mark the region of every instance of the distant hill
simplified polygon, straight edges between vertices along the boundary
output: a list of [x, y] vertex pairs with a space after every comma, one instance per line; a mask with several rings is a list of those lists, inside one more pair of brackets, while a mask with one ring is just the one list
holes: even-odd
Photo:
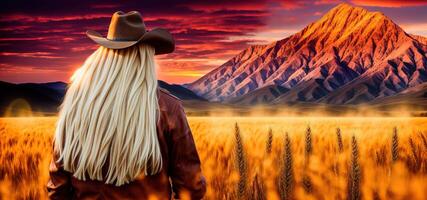
[[[0, 81], [0, 116], [4, 116], [8, 109], [13, 113], [18, 111], [15, 109], [22, 109], [23, 106], [26, 109], [30, 109], [30, 111], [37, 115], [50, 115], [58, 112], [58, 107], [61, 103], [65, 94], [67, 86], [67, 83], [61, 82], [37, 83], [29, 83], [17, 84]], [[188, 89], [176, 84], [170, 84], [159, 80], [159, 87], [165, 89], [175, 96], [184, 101], [190, 100], [199, 101], [205, 101], [205, 99], [197, 95]]]
[[0, 81], [0, 92], [1, 96], [0, 101], [0, 112], [1, 116], [4, 116], [7, 108], [14, 109], [20, 109], [20, 107], [30, 107], [31, 111], [41, 114], [52, 113], [57, 112], [57, 108], [60, 104], [65, 93], [66, 83], [60, 82], [55, 82], [38, 84], [34, 83], [16, 84]]
[[401, 106], [410, 106], [414, 109], [423, 111], [427, 110], [427, 83], [424, 83], [407, 89], [401, 92], [396, 95], [379, 98], [374, 100], [375, 101], [370, 102], [370, 105], [382, 108], [390, 108], [388, 109], [395, 108]]
[[169, 84], [163, 81], [159, 80], [158, 83], [159, 87], [160, 87], [167, 90], [172, 94], [182, 100], [195, 100], [206, 101], [205, 99], [199, 96], [192, 91], [180, 85], [176, 84]]
[[[210, 101], [242, 103], [268, 103], [277, 104], [302, 102], [335, 105], [348, 105], [361, 104], [394, 95], [423, 83], [427, 82], [427, 41], [425, 37], [408, 34], [398, 25], [382, 13], [369, 11], [363, 8], [343, 3], [332, 9], [319, 19], [295, 34], [281, 40], [265, 45], [255, 45], [249, 47], [222, 65], [192, 83], [185, 86]], [[286, 92], [276, 97], [276, 92], [270, 93], [270, 90], [279, 87], [286, 88]]]
[[272, 102], [275, 99], [285, 93], [289, 91], [289, 89], [278, 85], [269, 85], [264, 87], [263, 87], [250, 92], [240, 96], [229, 99], [226, 101], [227, 103], [243, 105], [265, 104]]

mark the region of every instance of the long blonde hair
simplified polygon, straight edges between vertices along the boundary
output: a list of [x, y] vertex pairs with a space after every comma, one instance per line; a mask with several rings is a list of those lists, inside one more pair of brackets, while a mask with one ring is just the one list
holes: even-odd
[[[60, 111], [55, 134], [55, 150], [59, 157], [58, 162], [62, 162], [65, 170], [73, 173], [75, 177], [81, 180], [87, 179], [104, 181], [109, 184], [122, 185], [135, 179], [143, 172], [146, 176], [158, 173], [162, 167], [162, 158], [156, 131], [156, 125], [158, 117], [157, 85], [156, 72], [154, 60], [155, 49], [148, 45], [141, 44], [125, 49], [117, 50], [100, 47], [88, 58], [80, 69], [75, 74], [66, 94]], [[107, 173], [103, 174], [103, 165], [109, 166]]]

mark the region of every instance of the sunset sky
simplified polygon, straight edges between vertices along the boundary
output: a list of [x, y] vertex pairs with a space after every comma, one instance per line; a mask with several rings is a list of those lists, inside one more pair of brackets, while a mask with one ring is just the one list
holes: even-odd
[[[219, 66], [243, 49], [254, 44], [265, 44], [288, 36], [299, 31], [310, 23], [318, 19], [330, 9], [343, 1], [335, 0], [330, 1], [322, 0], [281, 1], [277, 0], [260, 1], [244, 0], [246, 1], [216, 0], [202, 1], [198, 0], [154, 1], [89, 1], [40, 1], [2, 0], [0, 4], [1, 15], [0, 20], [0, 80], [17, 83], [30, 82], [68, 81], [71, 75], [98, 46], [85, 36], [85, 30], [96, 30], [106, 35], [110, 19], [112, 13], [119, 10], [127, 12], [133, 10], [141, 12], [148, 28], [161, 27], [169, 29], [176, 39], [176, 51], [169, 55], [157, 57], [157, 62], [159, 66], [159, 79], [172, 83], [187, 83], [196, 79], [214, 68]], [[427, 0], [399, 0], [383, 1], [351, 0], [347, 3], [364, 7], [372, 11], [381, 11], [404, 29], [408, 33], [427, 36]]]

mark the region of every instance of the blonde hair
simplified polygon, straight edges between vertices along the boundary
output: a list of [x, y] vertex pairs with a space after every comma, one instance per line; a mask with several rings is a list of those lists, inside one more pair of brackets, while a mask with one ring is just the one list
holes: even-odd
[[[157, 84], [154, 56], [155, 51], [153, 47], [142, 44], [121, 50], [117, 50], [100, 47], [88, 58], [80, 69], [75, 74], [66, 94], [60, 111], [55, 134], [55, 151], [59, 156], [58, 162], [62, 162], [65, 170], [73, 173], [75, 177], [81, 180], [87, 179], [104, 181], [109, 184], [122, 185], [135, 179], [143, 172], [146, 176], [158, 173], [162, 167], [162, 158], [156, 128], [158, 117]], [[103, 165], [109, 166], [107, 173], [103, 174]]]

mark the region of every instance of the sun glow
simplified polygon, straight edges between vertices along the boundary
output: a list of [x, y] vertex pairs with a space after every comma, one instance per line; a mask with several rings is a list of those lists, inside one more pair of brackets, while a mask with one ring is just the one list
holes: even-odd
[[32, 117], [33, 115], [31, 106], [25, 99], [19, 98], [14, 100], [13, 100], [6, 109], [5, 112], [4, 117]]
[[83, 75], [83, 71], [81, 67], [77, 69], [76, 69], [72, 76], [70, 77], [70, 81], [72, 81], [72, 82], [76, 80], [80, 80]]

